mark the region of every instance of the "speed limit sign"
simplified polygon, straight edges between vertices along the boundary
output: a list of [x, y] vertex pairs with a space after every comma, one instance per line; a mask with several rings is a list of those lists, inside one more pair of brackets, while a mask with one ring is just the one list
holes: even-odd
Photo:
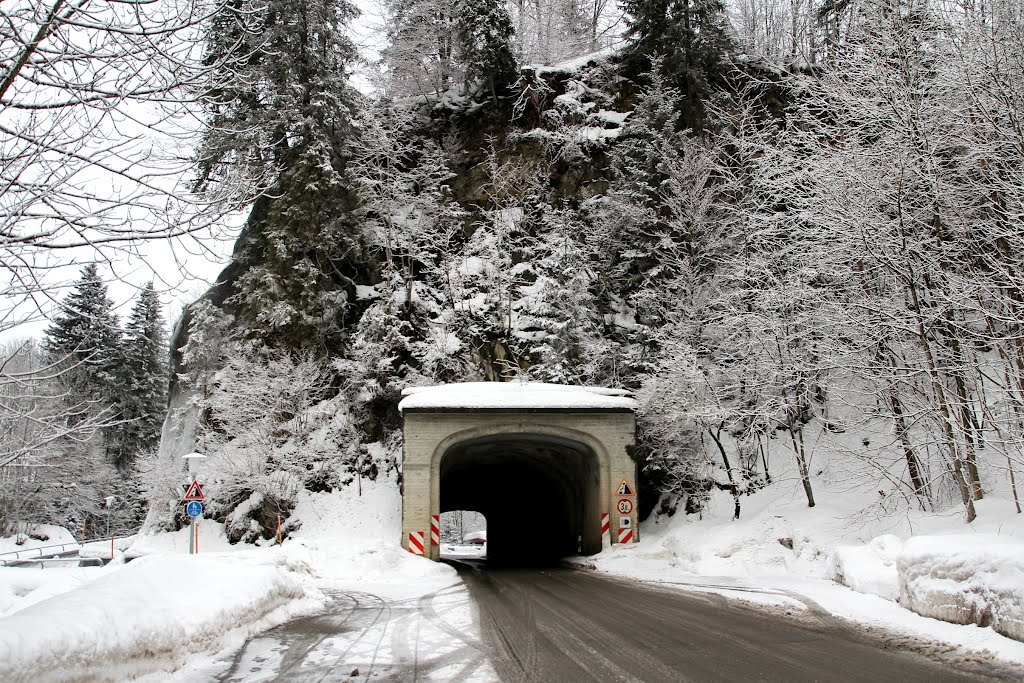
[[627, 515], [631, 513], [633, 509], [633, 503], [631, 499], [625, 498], [620, 498], [617, 503], [617, 509], [619, 513], [623, 515]]

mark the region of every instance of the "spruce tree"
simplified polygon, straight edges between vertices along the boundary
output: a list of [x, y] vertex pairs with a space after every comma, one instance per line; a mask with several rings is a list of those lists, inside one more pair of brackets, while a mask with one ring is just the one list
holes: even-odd
[[629, 17], [627, 35], [631, 41], [625, 55], [626, 74], [636, 79], [650, 72], [656, 60], [661, 60], [661, 68], [670, 85], [680, 90], [684, 97], [680, 102], [680, 109], [684, 114], [683, 123], [692, 128], [701, 128], [704, 121], [704, 111], [701, 100], [709, 94], [709, 85], [722, 75], [731, 44], [725, 29], [726, 23], [723, 0], [624, 0], [622, 4]]
[[503, 3], [497, 0], [460, 0], [456, 6], [458, 18], [459, 60], [464, 66], [466, 89], [468, 93], [479, 83], [484, 83], [496, 103], [500, 92], [516, 80], [518, 71], [511, 43], [514, 32], [512, 21]]
[[151, 282], [142, 289], [126, 324], [124, 346], [124, 361], [123, 372], [124, 382], [123, 417], [126, 421], [121, 428], [114, 458], [115, 464], [123, 471], [129, 469], [140, 452], [153, 449], [158, 445], [166, 405], [168, 376], [166, 335], [158, 297]]
[[199, 161], [201, 186], [211, 187], [240, 173], [250, 192], [255, 184], [269, 188], [254, 207], [236, 254], [238, 276], [227, 304], [237, 314], [244, 333], [276, 345], [325, 348], [338, 340], [354, 290], [354, 279], [368, 266], [352, 213], [358, 201], [344, 172], [349, 157], [348, 142], [354, 134], [352, 119], [358, 95], [347, 83], [349, 66], [355, 58], [355, 48], [344, 32], [344, 24], [357, 14], [352, 4], [343, 0], [237, 0], [238, 9], [211, 26], [207, 49], [211, 56], [243, 48], [217, 30], [225, 22], [234, 21], [262, 40], [240, 59], [242, 71], [233, 86], [218, 83], [209, 92], [213, 102]]
[[62, 380], [69, 392], [68, 400], [73, 403], [87, 402], [99, 408], [99, 403], [108, 407], [115, 394], [122, 357], [118, 321], [104, 283], [101, 278], [96, 264], [88, 264], [82, 270], [73, 290], [64, 300], [46, 333], [45, 348], [52, 362], [62, 365]]

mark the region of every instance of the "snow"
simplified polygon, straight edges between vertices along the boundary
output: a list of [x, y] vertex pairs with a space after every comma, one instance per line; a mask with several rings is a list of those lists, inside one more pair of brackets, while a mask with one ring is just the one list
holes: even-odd
[[8, 537], [0, 538], [0, 559], [3, 559], [3, 555], [9, 553], [22, 553], [23, 551], [65, 544], [78, 544], [78, 540], [66, 528], [54, 525], [39, 524], [30, 526], [27, 532]]
[[229, 561], [217, 556], [154, 555], [128, 564], [77, 574], [77, 586], [65, 592], [49, 595], [37, 602], [30, 600], [0, 622], [0, 679], [7, 681], [42, 681], [67, 679], [68, 671], [83, 679], [118, 680], [182, 665], [191, 651], [222, 646], [282, 621], [318, 603], [318, 596], [276, 565], [285, 557], [279, 552], [250, 553], [245, 562]]
[[403, 392], [404, 397], [399, 404], [399, 410], [420, 409], [588, 409], [636, 410], [636, 402], [622, 392], [618, 393], [588, 387], [517, 381], [505, 383], [493, 382], [480, 382], [460, 383], [427, 387], [408, 387]]
[[741, 519], [732, 520], [732, 499], [726, 492], [716, 491], [703, 515], [653, 515], [640, 526], [640, 543], [614, 546], [595, 556], [578, 558], [574, 562], [604, 572], [690, 591], [717, 593], [731, 598], [787, 610], [823, 611], [872, 629], [898, 646], [913, 644], [941, 656], [998, 659], [1024, 667], [1024, 644], [1005, 636], [1019, 634], [1024, 598], [1024, 515], [1016, 514], [1011, 500], [994, 494], [977, 503], [979, 518], [968, 526], [959, 511], [932, 513], [905, 511], [898, 515], [864, 515], [865, 497], [872, 492], [851, 490], [848, 483], [815, 480], [816, 506], [809, 509], [796, 481], [781, 475], [774, 484], [743, 498]]
[[632, 113], [632, 111], [620, 112], [603, 109], [592, 115], [594, 118], [621, 127]]
[[[462, 584], [453, 568], [412, 555], [397, 544], [401, 529], [399, 488], [394, 476], [381, 476], [375, 481], [364, 480], [330, 493], [302, 493], [293, 516], [302, 526], [279, 547], [273, 538], [263, 547], [229, 544], [223, 526], [207, 519], [199, 522], [199, 555], [188, 555], [189, 531], [141, 534], [124, 554], [106, 567], [0, 568], [0, 681], [121, 680], [142, 676], [186, 681], [211, 679], [226, 666], [224, 662], [250, 637], [297, 616], [325, 609], [329, 594], [358, 592], [379, 601], [430, 601], [436, 610], [444, 610], [444, 623], [405, 614], [398, 620], [375, 625], [382, 644], [376, 662], [402, 659], [396, 629], [411, 629], [438, 654], [460, 646], [443, 629], [457, 627], [462, 633], [475, 633], [472, 607]], [[494, 678], [488, 664], [479, 669], [478, 680]]]
[[602, 61], [615, 54], [618, 49], [611, 47], [552, 65], [535, 64], [526, 66], [522, 69], [525, 71], [534, 71], [538, 74], [562, 73], [571, 74], [576, 72], [592, 63], [596, 63]]
[[897, 560], [900, 603], [918, 614], [960, 624], [991, 625], [992, 630], [1024, 642], [1024, 539], [1009, 539], [1004, 536], [990, 534], [958, 535], [914, 537], [908, 540]]
[[896, 558], [903, 545], [899, 538], [888, 533], [871, 540], [866, 546], [838, 546], [831, 560], [834, 571], [834, 577], [837, 582], [847, 586], [858, 592], [870, 594], [894, 601], [899, 597]]

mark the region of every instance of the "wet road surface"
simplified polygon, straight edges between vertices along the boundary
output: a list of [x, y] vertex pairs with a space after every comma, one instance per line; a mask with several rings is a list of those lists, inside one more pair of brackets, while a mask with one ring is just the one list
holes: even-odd
[[784, 611], [748, 606], [718, 595], [676, 591], [570, 569], [484, 569], [481, 563], [455, 563], [477, 605], [485, 649], [498, 676], [506, 683], [557, 681], [929, 681], [1021, 680], [1021, 673], [1000, 669], [987, 662], [937, 662], [918, 653], [897, 649], [909, 645], [907, 637], [869, 635], [854, 625], [812, 608], [788, 618]]

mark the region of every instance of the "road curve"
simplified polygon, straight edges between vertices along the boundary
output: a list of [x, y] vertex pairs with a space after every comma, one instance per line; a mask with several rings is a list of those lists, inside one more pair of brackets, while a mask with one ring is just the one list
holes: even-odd
[[792, 618], [739, 603], [714, 594], [681, 592], [571, 569], [484, 569], [478, 564], [452, 562], [463, 577], [478, 608], [484, 645], [495, 671], [504, 683], [559, 681], [925, 681], [932, 683], [948, 681], [1019, 680], [1019, 672], [1004, 671], [987, 662], [937, 662], [917, 653], [891, 649], [891, 643], [859, 631], [856, 626], [821, 613]]

